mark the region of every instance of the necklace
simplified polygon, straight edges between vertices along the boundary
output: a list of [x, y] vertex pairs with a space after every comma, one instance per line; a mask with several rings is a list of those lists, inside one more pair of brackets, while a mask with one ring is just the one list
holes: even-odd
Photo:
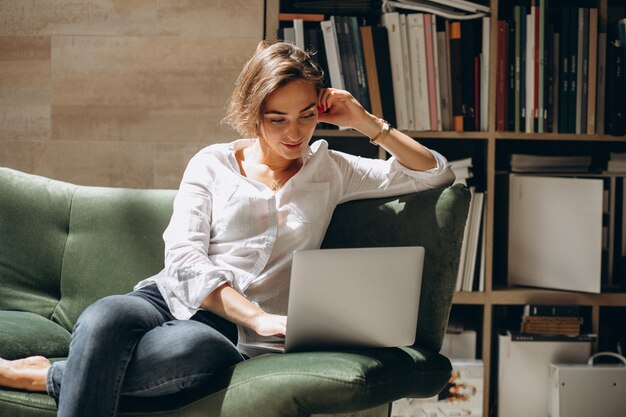
[[283, 180], [289, 176], [295, 168], [291, 168], [279, 179], [272, 179], [272, 183], [271, 187], [272, 191], [276, 191], [280, 189], [282, 185]]

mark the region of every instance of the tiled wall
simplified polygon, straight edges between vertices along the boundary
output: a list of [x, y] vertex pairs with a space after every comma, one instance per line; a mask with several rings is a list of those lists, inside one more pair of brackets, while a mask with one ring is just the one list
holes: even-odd
[[230, 141], [238, 135], [219, 123], [237, 75], [263, 35], [264, 8], [262, 0], [0, 0], [0, 165], [79, 184], [147, 188], [176, 188], [187, 161], [197, 150], [211, 143]]

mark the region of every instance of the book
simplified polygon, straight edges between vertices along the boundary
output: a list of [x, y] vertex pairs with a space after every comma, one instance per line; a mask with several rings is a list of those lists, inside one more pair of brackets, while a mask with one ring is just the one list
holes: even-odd
[[582, 313], [581, 307], [576, 305], [556, 305], [534, 304], [525, 304], [523, 311], [523, 317], [540, 317], [544, 316], [563, 317], [580, 317]]
[[625, 59], [624, 50], [621, 46], [621, 41], [619, 38], [617, 24], [607, 25], [606, 78], [606, 89], [605, 126], [605, 133], [620, 136], [626, 134], [626, 125], [625, 114], [626, 108], [623, 98], [625, 94], [624, 60]]
[[605, 93], [606, 79], [606, 62], [607, 40], [605, 31], [598, 34], [598, 54], [597, 77], [597, 81], [596, 102], [597, 106], [596, 115], [596, 133], [599, 135], [604, 135], [605, 131], [605, 107], [606, 97]]
[[597, 335], [593, 334], [581, 334], [576, 336], [556, 335], [528, 334], [517, 332], [509, 331], [511, 341], [516, 342], [592, 342], [597, 339]]
[[289, 22], [298, 19], [305, 21], [314, 22], [319, 22], [323, 21], [325, 17], [324, 14], [318, 14], [296, 13], [279, 13], [279, 21], [285, 22], [285, 21]]
[[509, 37], [508, 22], [504, 20], [498, 20], [498, 49], [497, 54], [496, 89], [497, 93], [496, 104], [496, 131], [507, 131], [508, 99], [507, 89], [508, 87], [507, 71], [508, 67], [507, 53], [508, 55], [508, 39]]
[[411, 60], [409, 52], [409, 39], [407, 23], [407, 16], [401, 13], [400, 18], [400, 27], [402, 59], [404, 82], [406, 89], [406, 103], [408, 122], [408, 129], [416, 130], [415, 113], [415, 106], [412, 93], [414, 89], [412, 82], [411, 67]]
[[369, 98], [371, 106], [371, 113], [380, 118], [383, 118], [382, 104], [379, 87], [379, 78], [377, 69], [375, 49], [372, 30], [372, 26], [361, 26], [360, 30], [365, 68], [369, 93]]
[[334, 21], [330, 20], [321, 22], [320, 24], [323, 36], [325, 50], [326, 52], [326, 60], [329, 70], [330, 86], [339, 89], [344, 89], [344, 83], [343, 74], [339, 52], [335, 25]]
[[399, 13], [384, 13], [381, 18], [381, 23], [387, 30], [389, 58], [393, 91], [393, 97], [397, 128], [401, 130], [410, 130], [408, 111], [407, 96], [408, 87], [405, 82], [401, 32]]
[[449, 23], [446, 19], [445, 23], [440, 21], [437, 21], [437, 31], [436, 35], [437, 43], [437, 55], [439, 75], [439, 82], [440, 94], [438, 95], [440, 99], [441, 117], [441, 130], [446, 131], [453, 131], [453, 126], [451, 84], [450, 57], [449, 42]]
[[383, 118], [389, 122], [393, 126], [398, 126], [396, 115], [396, 104], [394, 92], [393, 79], [389, 47], [388, 31], [386, 27], [381, 26], [372, 28], [372, 33], [374, 45], [375, 59], [377, 69], [379, 85], [379, 91], [383, 114]]
[[368, 83], [367, 80], [365, 65], [361, 38], [358, 21], [356, 17], [352, 16], [347, 18], [347, 22], [352, 40], [352, 46], [355, 52], [354, 58], [355, 60], [358, 97], [361, 104], [366, 110], [371, 112], [371, 108]]
[[480, 78], [480, 108], [479, 112], [480, 116], [480, 121], [478, 127], [480, 131], [488, 131], [488, 127], [489, 119], [488, 115], [489, 99], [489, 92], [490, 64], [491, 60], [490, 51], [490, 40], [491, 32], [490, 28], [491, 22], [490, 17], [482, 17], [482, 32], [481, 55]]
[[427, 79], [426, 77], [427, 86], [428, 104], [430, 119], [430, 130], [436, 131], [439, 130], [438, 114], [437, 93], [437, 79], [435, 65], [435, 61], [436, 55], [434, 51], [434, 37], [435, 39], [433, 28], [433, 16], [429, 14], [424, 14], [424, 35]]
[[408, 44], [409, 48], [411, 75], [412, 94], [414, 110], [414, 130], [421, 131], [431, 130], [430, 108], [428, 90], [428, 78], [425, 31], [425, 23], [424, 14], [418, 13], [407, 15]]
[[461, 42], [462, 35], [460, 22], [450, 22], [450, 57], [452, 101], [453, 125], [454, 131], [464, 131], [463, 116], [463, 97], [462, 77]]
[[598, 9], [592, 7], [589, 11], [589, 41], [588, 78], [588, 90], [587, 113], [587, 134], [596, 134], [596, 123], [597, 117], [596, 115], [597, 107], [598, 71]]
[[442, 131], [443, 129], [442, 125], [441, 92], [440, 67], [438, 50], [439, 50], [437, 33], [437, 18], [435, 15], [431, 15], [432, 32], [433, 40], [433, 58], [434, 64], [435, 104], [436, 116], [435, 121], [436, 125], [432, 130]]

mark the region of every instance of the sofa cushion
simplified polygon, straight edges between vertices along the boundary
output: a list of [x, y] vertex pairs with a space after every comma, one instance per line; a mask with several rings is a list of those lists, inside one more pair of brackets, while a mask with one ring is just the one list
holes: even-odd
[[[448, 381], [451, 369], [449, 361], [443, 356], [424, 350], [408, 348], [389, 348], [385, 349], [369, 349], [340, 352], [310, 352], [283, 354], [268, 354], [245, 361], [216, 376], [214, 382], [196, 390], [192, 390], [169, 396], [139, 399], [123, 397], [120, 406], [120, 416], [132, 415], [138, 417], [147, 415], [198, 417], [212, 415], [226, 417], [253, 416], [258, 417], [303, 416], [353, 411], [370, 408], [390, 401], [399, 396], [432, 396]], [[54, 401], [42, 395], [0, 390], [0, 402], [6, 410], [18, 410], [26, 405], [40, 409], [41, 415], [54, 415]]]
[[0, 248], [0, 309], [27, 311], [50, 317], [59, 299], [62, 261], [67, 236], [71, 199], [77, 186], [37, 176], [23, 173], [6, 168], [0, 168]]
[[0, 311], [0, 322], [2, 326], [0, 333], [0, 357], [7, 359], [15, 359], [35, 355], [42, 355], [48, 357], [60, 357], [67, 356], [70, 338], [70, 334], [67, 330], [55, 323], [35, 313], [15, 311]]

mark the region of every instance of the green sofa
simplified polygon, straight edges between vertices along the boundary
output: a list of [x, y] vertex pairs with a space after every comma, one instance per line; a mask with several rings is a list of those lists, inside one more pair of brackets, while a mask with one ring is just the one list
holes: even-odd
[[[336, 208], [323, 247], [340, 247], [423, 245], [427, 249], [416, 343], [411, 348], [368, 349], [338, 352], [317, 352], [265, 355], [240, 363], [217, 376], [209, 386], [175, 395], [145, 400], [123, 398], [120, 408], [120, 416], [260, 416], [303, 416], [346, 413], [362, 416], [387, 416], [389, 402], [402, 397], [425, 397], [437, 394], [448, 381], [451, 367], [448, 359], [438, 354], [450, 311], [463, 232], [470, 196], [463, 186], [455, 186], [399, 197], [349, 202]], [[52, 358], [65, 358], [73, 325], [83, 309], [105, 295], [129, 292], [136, 282], [159, 271], [163, 264], [163, 243], [161, 235], [169, 220], [175, 190], [142, 190], [79, 186], [0, 167], [0, 357], [11, 359], [37, 354]], [[0, 417], [22, 417], [55, 416], [56, 404], [48, 395], [0, 388]]]

